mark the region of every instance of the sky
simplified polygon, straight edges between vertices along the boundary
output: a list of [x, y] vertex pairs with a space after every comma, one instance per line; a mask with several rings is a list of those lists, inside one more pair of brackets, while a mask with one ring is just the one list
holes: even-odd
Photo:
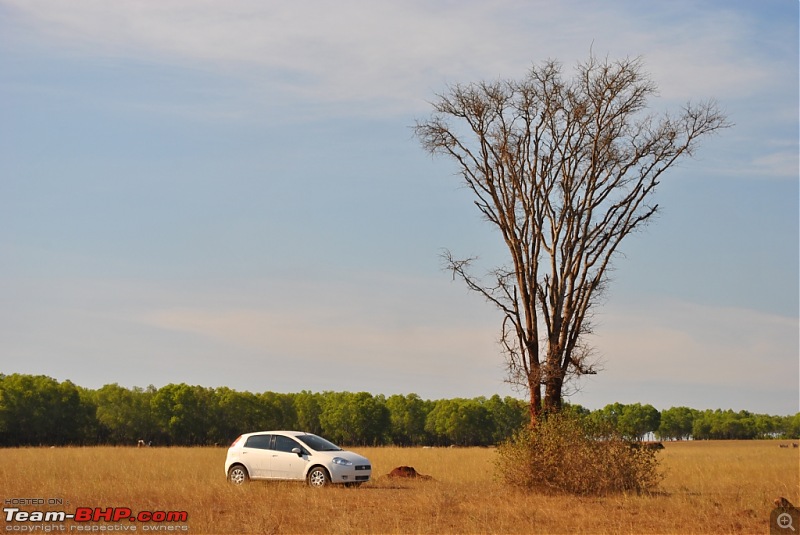
[[0, 373], [42, 374], [92, 389], [113, 382], [127, 387], [181, 383], [259, 392], [364, 391], [385, 395], [415, 393], [427, 399], [521, 394], [508, 386], [498, 340], [502, 318], [491, 306], [442, 269], [441, 254], [446, 247], [457, 256], [479, 256], [484, 266], [507, 263], [501, 237], [481, 218], [452, 161], [427, 155], [411, 130], [416, 121], [429, 117], [435, 97], [455, 83], [522, 78], [532, 65], [556, 58], [567, 74], [590, 54], [611, 59], [638, 56], [660, 91], [650, 104], [653, 111], [678, 110], [688, 102], [715, 98], [734, 126], [702, 141], [697, 155], [667, 172], [655, 196], [661, 213], [646, 229], [623, 242], [590, 341], [604, 370], [578, 384], [568, 401], [594, 409], [616, 402], [794, 415], [800, 408], [798, 81], [798, 4], [795, 0], [638, 2], [482, 0], [337, 1], [199, 0], [0, 0]]

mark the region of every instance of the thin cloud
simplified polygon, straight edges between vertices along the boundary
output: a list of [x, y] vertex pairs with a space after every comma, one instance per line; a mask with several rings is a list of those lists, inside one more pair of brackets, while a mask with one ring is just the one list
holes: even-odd
[[164, 329], [193, 333], [201, 337], [221, 341], [231, 346], [258, 351], [267, 356], [323, 362], [335, 362], [341, 366], [364, 365], [376, 362], [389, 369], [411, 366], [416, 369], [422, 368], [435, 372], [438, 367], [448, 367], [444, 362], [456, 359], [468, 362], [495, 352], [492, 342], [493, 328], [478, 329], [468, 326], [375, 324], [365, 317], [338, 317], [334, 311], [311, 308], [304, 311], [281, 311], [258, 309], [171, 309], [155, 311], [142, 318], [144, 323]]
[[333, 280], [283, 278], [260, 285], [252, 282], [245, 288], [227, 288], [224, 298], [211, 291], [200, 297], [195, 296], [188, 305], [172, 306], [163, 301], [138, 316], [138, 320], [147, 325], [167, 330], [190, 333], [247, 350], [256, 350], [266, 355], [286, 356], [354, 363], [381, 362], [391, 366], [392, 362], [436, 367], [439, 360], [485, 358], [487, 353], [494, 355], [496, 327], [487, 315], [451, 309], [465, 300], [451, 294], [452, 287], [445, 278], [432, 279], [399, 276], [389, 273], [356, 273], [352, 277]]
[[166, 0], [160, 2], [84, 0], [37, 2], [5, 0], [25, 27], [66, 50], [88, 57], [127, 57], [213, 69], [291, 101], [305, 100], [320, 103], [354, 103], [373, 112], [415, 111], [426, 108], [425, 100], [446, 84], [484, 78], [521, 76], [533, 62], [555, 57], [570, 65], [586, 56], [591, 47], [598, 54], [642, 55], [666, 99], [719, 95], [747, 95], [778, 71], [773, 61], [750, 54], [741, 36], [748, 34], [747, 21], [733, 11], [697, 11], [694, 17], [680, 17], [665, 8], [669, 23], [636, 10], [605, 6], [603, 10], [588, 9], [588, 5], [516, 2], [461, 2], [456, 6], [446, 2], [337, 2], [267, 3], [250, 0], [238, 0], [224, 3]]
[[798, 158], [797, 146], [793, 150], [789, 150], [769, 153], [755, 158], [753, 162], [752, 168], [748, 173], [749, 176], [754, 176], [770, 178], [791, 178], [796, 180], [800, 169], [800, 161]]
[[744, 309], [709, 306], [671, 300], [660, 300], [623, 308], [616, 308], [603, 315], [602, 326], [598, 328], [597, 344], [605, 357], [607, 373], [618, 379], [622, 378], [633, 384], [642, 381], [655, 380], [687, 384], [725, 385], [730, 388], [746, 386], [797, 388], [798, 364], [798, 319]]

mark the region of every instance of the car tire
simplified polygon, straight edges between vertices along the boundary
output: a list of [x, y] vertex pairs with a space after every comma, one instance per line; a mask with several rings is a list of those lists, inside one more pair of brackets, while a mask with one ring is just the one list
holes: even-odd
[[327, 471], [324, 467], [320, 466], [314, 466], [308, 473], [306, 479], [308, 486], [320, 488], [327, 486], [330, 482], [330, 477]]
[[229, 467], [227, 478], [230, 483], [237, 485], [241, 485], [246, 484], [249, 480], [249, 475], [247, 469], [243, 465], [237, 464]]

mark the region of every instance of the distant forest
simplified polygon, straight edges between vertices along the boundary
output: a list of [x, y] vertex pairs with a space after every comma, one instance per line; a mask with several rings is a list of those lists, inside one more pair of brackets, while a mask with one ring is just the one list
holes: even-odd
[[[241, 433], [259, 430], [296, 429], [319, 434], [342, 445], [457, 446], [484, 446], [496, 444], [506, 439], [529, 420], [527, 403], [516, 398], [495, 396], [488, 398], [425, 400], [415, 394], [383, 396], [362, 392], [255, 393], [182, 384], [169, 384], [162, 387], [130, 388], [109, 384], [95, 390], [83, 388], [68, 381], [61, 382], [44, 375], [0, 374], [0, 446], [89, 445], [135, 445], [140, 440], [155, 446], [178, 445], [227, 445]], [[800, 438], [800, 413], [790, 416], [776, 416], [729, 410], [698, 410], [678, 406], [660, 412], [650, 405], [613, 403], [592, 412], [578, 405], [566, 405], [567, 409], [603, 425], [632, 440], [654, 437], [661, 440]]]

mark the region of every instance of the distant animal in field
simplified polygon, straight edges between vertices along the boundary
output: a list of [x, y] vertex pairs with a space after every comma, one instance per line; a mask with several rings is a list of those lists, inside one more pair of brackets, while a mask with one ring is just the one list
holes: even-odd
[[631, 442], [630, 446], [635, 449], [658, 450], [664, 449], [666, 447], [660, 442]]
[[150, 444], [145, 443], [145, 441], [141, 439], [139, 439], [137, 445], [138, 448], [146, 447]]
[[779, 444], [779, 447], [782, 448], [787, 448], [790, 446], [787, 444]]
[[792, 443], [792, 447], [794, 448], [798, 448], [799, 446], [799, 444], [797, 443]]

